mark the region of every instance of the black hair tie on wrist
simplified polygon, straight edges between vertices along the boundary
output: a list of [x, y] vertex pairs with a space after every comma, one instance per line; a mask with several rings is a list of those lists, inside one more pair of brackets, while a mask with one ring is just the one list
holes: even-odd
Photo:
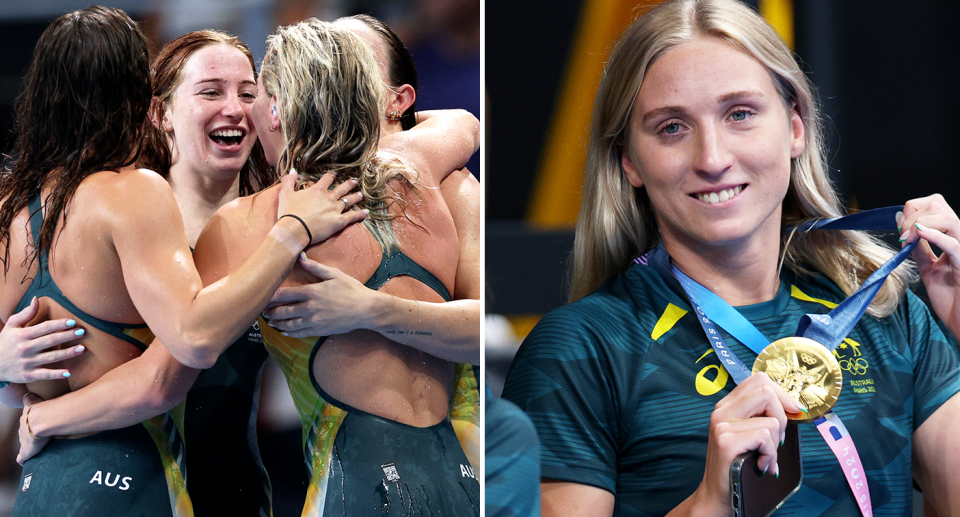
[[309, 247], [312, 242], [312, 234], [304, 220], [298, 216], [293, 214], [284, 214], [278, 218], [278, 220], [286, 217], [290, 217], [294, 218], [300, 222], [303, 226], [307, 233], [308, 237], [308, 242], [307, 247]]

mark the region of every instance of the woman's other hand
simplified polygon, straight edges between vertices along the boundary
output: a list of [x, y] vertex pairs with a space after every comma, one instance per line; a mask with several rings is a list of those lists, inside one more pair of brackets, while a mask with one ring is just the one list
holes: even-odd
[[800, 405], [762, 372], [748, 378], [717, 403], [711, 416], [708, 448], [704, 477], [696, 492], [685, 503], [710, 510], [705, 514], [729, 515], [730, 508], [729, 473], [732, 462], [738, 455], [755, 450], [760, 450], [758, 465], [768, 475], [778, 475], [777, 450], [784, 439], [787, 421], [787, 412], [795, 413], [800, 412]]
[[10, 317], [0, 332], [0, 380], [15, 383], [24, 383], [42, 380], [61, 379], [70, 375], [67, 369], [42, 369], [43, 365], [54, 363], [75, 357], [83, 353], [85, 348], [82, 344], [61, 350], [43, 351], [48, 349], [77, 339], [83, 335], [84, 330], [75, 328], [76, 321], [68, 319], [59, 319], [46, 321], [32, 326], [26, 326], [38, 314], [40, 303], [35, 297], [26, 308]]
[[[295, 191], [295, 184], [298, 176], [294, 169], [282, 179], [279, 194], [278, 217], [294, 214], [308, 227], [311, 239], [307, 246], [323, 241], [352, 223], [363, 220], [366, 216], [365, 211], [347, 210], [363, 198], [360, 192], [350, 193], [357, 185], [357, 180], [350, 179], [331, 189], [330, 188], [336, 177], [334, 173], [326, 173], [314, 185]], [[304, 231], [296, 235], [306, 235]]]
[[363, 318], [369, 316], [373, 300], [379, 293], [366, 287], [362, 283], [334, 267], [326, 266], [301, 255], [299, 263], [305, 270], [319, 279], [317, 283], [294, 287], [280, 287], [270, 301], [271, 308], [263, 313], [271, 326], [292, 337], [325, 336], [345, 333], [360, 328], [366, 328]]
[[44, 400], [34, 393], [28, 392], [23, 397], [23, 404], [24, 410], [21, 416], [19, 431], [20, 449], [17, 458], [17, 462], [22, 466], [28, 460], [41, 451], [51, 439], [50, 437], [33, 437], [28, 424], [29, 411], [29, 407]]
[[[912, 254], [916, 262], [933, 309], [950, 330], [956, 338], [960, 338], [960, 240], [960, 219], [939, 193], [927, 197], [911, 200], [906, 203], [902, 216], [897, 219], [901, 232], [901, 242], [912, 243], [919, 237], [923, 239]], [[944, 252], [938, 258], [929, 244], [934, 244]]]

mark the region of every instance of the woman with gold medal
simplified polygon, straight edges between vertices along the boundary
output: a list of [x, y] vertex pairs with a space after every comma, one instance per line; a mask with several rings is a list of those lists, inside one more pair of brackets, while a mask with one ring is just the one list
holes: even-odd
[[[812, 86], [777, 33], [749, 8], [730, 0], [668, 0], [630, 26], [611, 52], [595, 102], [582, 203], [575, 241], [571, 303], [545, 316], [523, 343], [507, 379], [503, 395], [531, 414], [541, 442], [543, 516], [677, 515], [730, 516], [730, 465], [737, 455], [758, 449], [764, 475], [779, 475], [776, 451], [790, 418], [798, 421], [803, 443], [804, 484], [777, 514], [813, 516], [911, 515], [914, 478], [940, 515], [960, 515], [957, 468], [960, 457], [950, 430], [960, 425], [960, 364], [953, 339], [943, 334], [927, 307], [906, 288], [917, 276], [908, 266], [893, 270], [865, 311], [831, 342], [816, 343], [797, 336], [831, 327], [844, 318], [828, 314], [896, 253], [863, 231], [789, 230], [806, 221], [843, 216], [841, 204], [827, 177], [821, 130]], [[888, 212], [887, 227], [902, 230], [901, 243], [919, 244], [913, 254], [936, 313], [955, 337], [960, 331], [960, 220], [939, 195], [907, 202], [901, 213]], [[741, 338], [741, 328], [709, 314], [715, 298], [749, 328], [743, 334], [763, 337], [759, 348]], [[838, 461], [827, 439], [851, 441], [859, 461]], [[945, 251], [938, 258], [927, 242]]]

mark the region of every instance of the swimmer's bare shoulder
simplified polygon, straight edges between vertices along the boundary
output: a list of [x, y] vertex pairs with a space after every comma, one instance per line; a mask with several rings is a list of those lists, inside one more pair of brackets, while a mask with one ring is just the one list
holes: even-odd
[[[81, 297], [106, 292], [114, 293], [102, 301], [90, 300], [89, 308], [103, 307], [109, 310], [122, 311], [121, 318], [137, 314], [159, 335], [165, 332], [180, 333], [175, 325], [190, 308], [202, 285], [194, 266], [180, 211], [172, 190], [166, 180], [153, 171], [129, 167], [118, 170], [98, 172], [84, 179], [71, 202], [61, 244], [57, 243], [57, 264], [68, 259], [71, 252], [84, 253], [80, 248], [61, 254], [61, 245], [91, 247], [101, 255], [91, 258], [91, 266], [86, 270], [102, 277], [114, 271], [114, 276], [89, 284], [94, 279], [89, 275], [73, 275], [77, 282], [87, 285], [97, 285], [96, 289], [76, 289], [66, 285], [62, 286], [69, 297], [68, 288], [80, 298], [74, 302], [83, 307]], [[113, 291], [109, 291], [118, 281], [119, 276], [123, 283]], [[100, 244], [90, 246], [91, 241]]]
[[[56, 271], [58, 285], [71, 300], [95, 316], [104, 317], [108, 316], [117, 321], [141, 321], [131, 299], [139, 288], [147, 285], [146, 296], [155, 289], [149, 288], [159, 268], [165, 274], [176, 272], [162, 266], [168, 263], [172, 254], [188, 249], [183, 233], [179, 210], [170, 188], [164, 179], [152, 171], [129, 167], [121, 169], [96, 172], [83, 179], [69, 199], [58, 227], [50, 258], [52, 271]], [[11, 258], [26, 257], [32, 250], [27, 210], [23, 210], [13, 225], [22, 229], [16, 232]], [[19, 282], [28, 271], [22, 269], [6, 276], [7, 285], [15, 283], [21, 294], [26, 287]], [[3, 300], [20, 299], [13, 292], [6, 292]], [[45, 185], [44, 194], [48, 196], [50, 185]], [[186, 264], [186, 272], [193, 268]]]
[[441, 110], [420, 112], [417, 116], [418, 122], [413, 128], [386, 136], [380, 140], [381, 157], [385, 157], [391, 154], [402, 157], [419, 172], [419, 182], [428, 187], [436, 187], [452, 171], [462, 168], [473, 154], [478, 150], [480, 142], [480, 126], [477, 118], [465, 110]]
[[102, 226], [120, 255], [126, 250], [125, 245], [137, 246], [141, 240], [160, 238], [168, 239], [179, 245], [181, 231], [174, 231], [182, 226], [182, 218], [171, 188], [165, 179], [154, 171], [130, 167], [114, 171], [104, 171], [93, 174], [85, 178], [77, 190], [71, 203], [87, 219], [84, 224], [86, 228]]
[[205, 286], [215, 282], [237, 269], [252, 255], [267, 236], [277, 219], [278, 195], [278, 187], [274, 186], [253, 195], [236, 199], [222, 206], [209, 221], [198, 239], [194, 254], [195, 263]]

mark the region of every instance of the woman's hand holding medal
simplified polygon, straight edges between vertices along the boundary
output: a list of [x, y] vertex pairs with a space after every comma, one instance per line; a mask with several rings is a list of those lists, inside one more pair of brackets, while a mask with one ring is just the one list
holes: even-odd
[[805, 422], [813, 421], [829, 412], [837, 401], [842, 387], [842, 371], [832, 352], [818, 342], [802, 337], [789, 337], [775, 341], [765, 348], [758, 356], [752, 368], [753, 375], [763, 372], [792, 397], [803, 412], [791, 415], [790, 419]]
[[778, 475], [777, 450], [784, 437], [788, 416], [803, 412], [800, 404], [764, 373], [757, 373], [748, 378], [717, 403], [711, 416], [708, 448], [704, 478], [693, 497], [718, 508], [717, 515], [730, 515], [730, 465], [739, 454], [759, 449], [758, 466], [770, 475]]
[[[897, 222], [901, 232], [901, 243], [912, 243], [919, 237], [923, 239], [912, 254], [916, 262], [929, 297], [931, 306], [955, 337], [960, 336], [960, 240], [960, 219], [939, 193], [934, 195], [909, 201], [905, 204], [903, 215]], [[929, 244], [934, 244], [944, 252], [938, 258]]]

